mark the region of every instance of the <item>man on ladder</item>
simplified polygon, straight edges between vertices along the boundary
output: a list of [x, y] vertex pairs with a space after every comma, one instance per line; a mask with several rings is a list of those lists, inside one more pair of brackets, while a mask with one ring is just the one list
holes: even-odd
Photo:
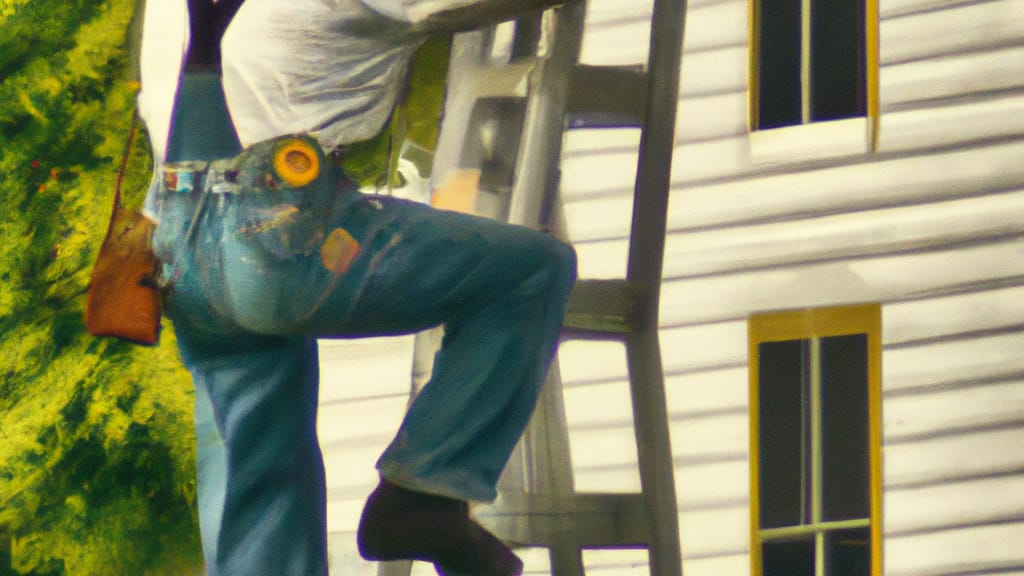
[[360, 550], [369, 559], [417, 559], [433, 562], [440, 574], [513, 575], [522, 572], [521, 560], [468, 516], [467, 501], [494, 500], [496, 480], [529, 418], [555, 347], [575, 272], [575, 255], [569, 246], [535, 231], [386, 197], [363, 195], [344, 171], [354, 143], [374, 137], [388, 121], [413, 51], [428, 35], [482, 25], [555, 4], [556, 0], [243, 0], [155, 0], [146, 6], [141, 65], [140, 112], [148, 127], [155, 160], [155, 176], [145, 210], [158, 223], [152, 245], [162, 263], [161, 280], [182, 356], [195, 381], [199, 514], [208, 576], [320, 576], [327, 575], [324, 470], [315, 427], [319, 385], [315, 338], [400, 334], [443, 324], [447, 330], [430, 382], [412, 405], [396, 437], [378, 462], [382, 481], [367, 503], [359, 530]]

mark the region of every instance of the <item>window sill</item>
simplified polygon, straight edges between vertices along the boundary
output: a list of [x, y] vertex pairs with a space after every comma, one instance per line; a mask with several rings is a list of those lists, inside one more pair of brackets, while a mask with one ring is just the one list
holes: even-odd
[[813, 123], [751, 132], [749, 140], [752, 163], [756, 165], [776, 165], [819, 160], [829, 160], [866, 154], [871, 151], [868, 119], [864, 117]]

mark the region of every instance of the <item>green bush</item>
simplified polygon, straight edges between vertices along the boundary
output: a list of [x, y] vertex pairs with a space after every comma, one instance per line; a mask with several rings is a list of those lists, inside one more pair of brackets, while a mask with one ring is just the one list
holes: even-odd
[[[135, 0], [0, 0], [0, 299], [0, 574], [111, 576], [197, 574], [201, 569], [195, 503], [191, 384], [177, 357], [173, 332], [166, 326], [159, 347], [146, 348], [89, 336], [84, 328], [83, 313], [91, 266], [107, 226], [117, 169], [132, 122], [134, 98], [133, 74], [126, 49]], [[144, 137], [138, 139], [123, 186], [130, 202], [140, 202], [151, 170]]]

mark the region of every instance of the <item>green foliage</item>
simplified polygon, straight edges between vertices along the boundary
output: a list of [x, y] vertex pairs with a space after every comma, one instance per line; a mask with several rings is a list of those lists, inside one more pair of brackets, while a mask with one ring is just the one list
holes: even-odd
[[[195, 574], [200, 568], [194, 489], [194, 451], [191, 426], [192, 386], [177, 357], [173, 332], [166, 326], [160, 347], [144, 348], [87, 335], [82, 318], [91, 266], [106, 229], [117, 168], [131, 124], [134, 95], [125, 40], [134, 9], [134, 0], [0, 0], [0, 297], [0, 563], [8, 560], [17, 574], [52, 575]], [[125, 186], [130, 202], [139, 202], [149, 174], [148, 153], [143, 144], [134, 150]]]
[[451, 42], [451, 37], [439, 37], [429, 38], [417, 51], [410, 70], [406, 92], [397, 112], [385, 128], [374, 138], [351, 145], [346, 149], [342, 162], [343, 170], [348, 177], [363, 186], [371, 186], [380, 184], [388, 170], [389, 154], [399, 154], [402, 142], [406, 141], [420, 148], [433, 152], [437, 142], [446, 87], [447, 71]]

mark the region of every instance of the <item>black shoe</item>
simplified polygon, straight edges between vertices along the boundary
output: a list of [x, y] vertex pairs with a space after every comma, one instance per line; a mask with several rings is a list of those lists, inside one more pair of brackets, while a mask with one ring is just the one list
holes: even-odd
[[523, 566], [521, 560], [503, 543], [470, 518], [467, 502], [408, 490], [383, 480], [369, 497], [363, 511], [358, 530], [357, 540], [360, 552], [365, 559], [374, 561], [417, 560], [432, 562], [441, 576], [520, 576]]

